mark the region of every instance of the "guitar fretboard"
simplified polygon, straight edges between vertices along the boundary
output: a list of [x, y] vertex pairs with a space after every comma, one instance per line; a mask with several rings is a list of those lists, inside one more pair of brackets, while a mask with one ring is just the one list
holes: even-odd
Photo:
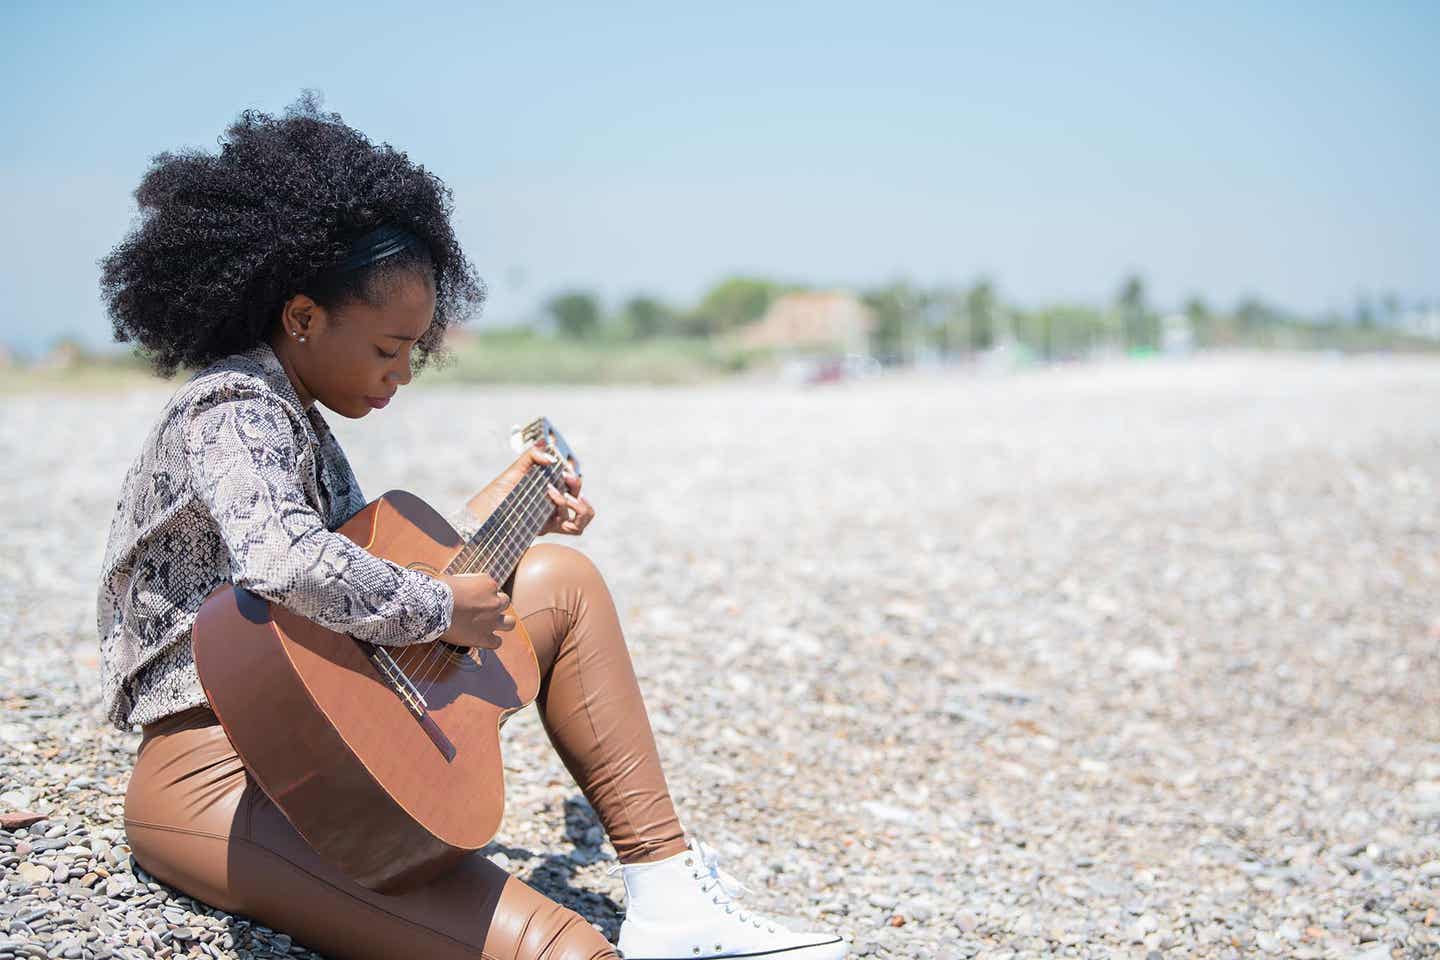
[[503, 583], [514, 570], [524, 552], [533, 542], [556, 506], [545, 490], [548, 485], [564, 490], [562, 465], [558, 462], [550, 465], [534, 465], [472, 536], [446, 570], [446, 574], [485, 573], [498, 583]]

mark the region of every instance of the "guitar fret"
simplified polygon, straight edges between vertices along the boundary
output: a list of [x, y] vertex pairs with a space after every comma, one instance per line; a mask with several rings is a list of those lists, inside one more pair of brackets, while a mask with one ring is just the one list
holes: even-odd
[[543, 489], [548, 485], [563, 485], [563, 469], [557, 464], [532, 469], [502, 501], [495, 511], [472, 536], [448, 569], [457, 572], [482, 571], [501, 582], [507, 578], [539, 532], [553, 509], [553, 504]]

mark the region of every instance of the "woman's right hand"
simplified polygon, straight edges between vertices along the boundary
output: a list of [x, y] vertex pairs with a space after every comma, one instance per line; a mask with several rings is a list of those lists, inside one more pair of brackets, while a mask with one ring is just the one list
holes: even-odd
[[454, 606], [451, 628], [438, 639], [457, 646], [495, 649], [502, 643], [496, 632], [512, 630], [515, 625], [515, 618], [505, 612], [511, 603], [509, 597], [499, 590], [499, 586], [490, 576], [483, 574], [461, 574], [457, 575], [442, 575], [437, 578], [451, 586], [454, 596]]

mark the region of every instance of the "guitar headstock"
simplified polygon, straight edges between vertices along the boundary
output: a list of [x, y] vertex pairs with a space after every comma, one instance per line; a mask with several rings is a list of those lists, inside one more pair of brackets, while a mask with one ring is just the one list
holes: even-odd
[[579, 478], [581, 474], [580, 464], [572, 449], [548, 418], [541, 416], [522, 427], [512, 427], [511, 442], [517, 453], [526, 447], [540, 441], [548, 452], [557, 457], [558, 465], [567, 468]]

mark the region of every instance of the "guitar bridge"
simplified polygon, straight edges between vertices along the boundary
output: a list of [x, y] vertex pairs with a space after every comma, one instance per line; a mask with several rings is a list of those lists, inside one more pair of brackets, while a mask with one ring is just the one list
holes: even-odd
[[362, 650], [375, 668], [384, 682], [396, 693], [436, 747], [449, 763], [453, 761], [457, 751], [453, 744], [430, 716], [427, 702], [424, 697], [390, 654], [381, 646], [360, 642]]

